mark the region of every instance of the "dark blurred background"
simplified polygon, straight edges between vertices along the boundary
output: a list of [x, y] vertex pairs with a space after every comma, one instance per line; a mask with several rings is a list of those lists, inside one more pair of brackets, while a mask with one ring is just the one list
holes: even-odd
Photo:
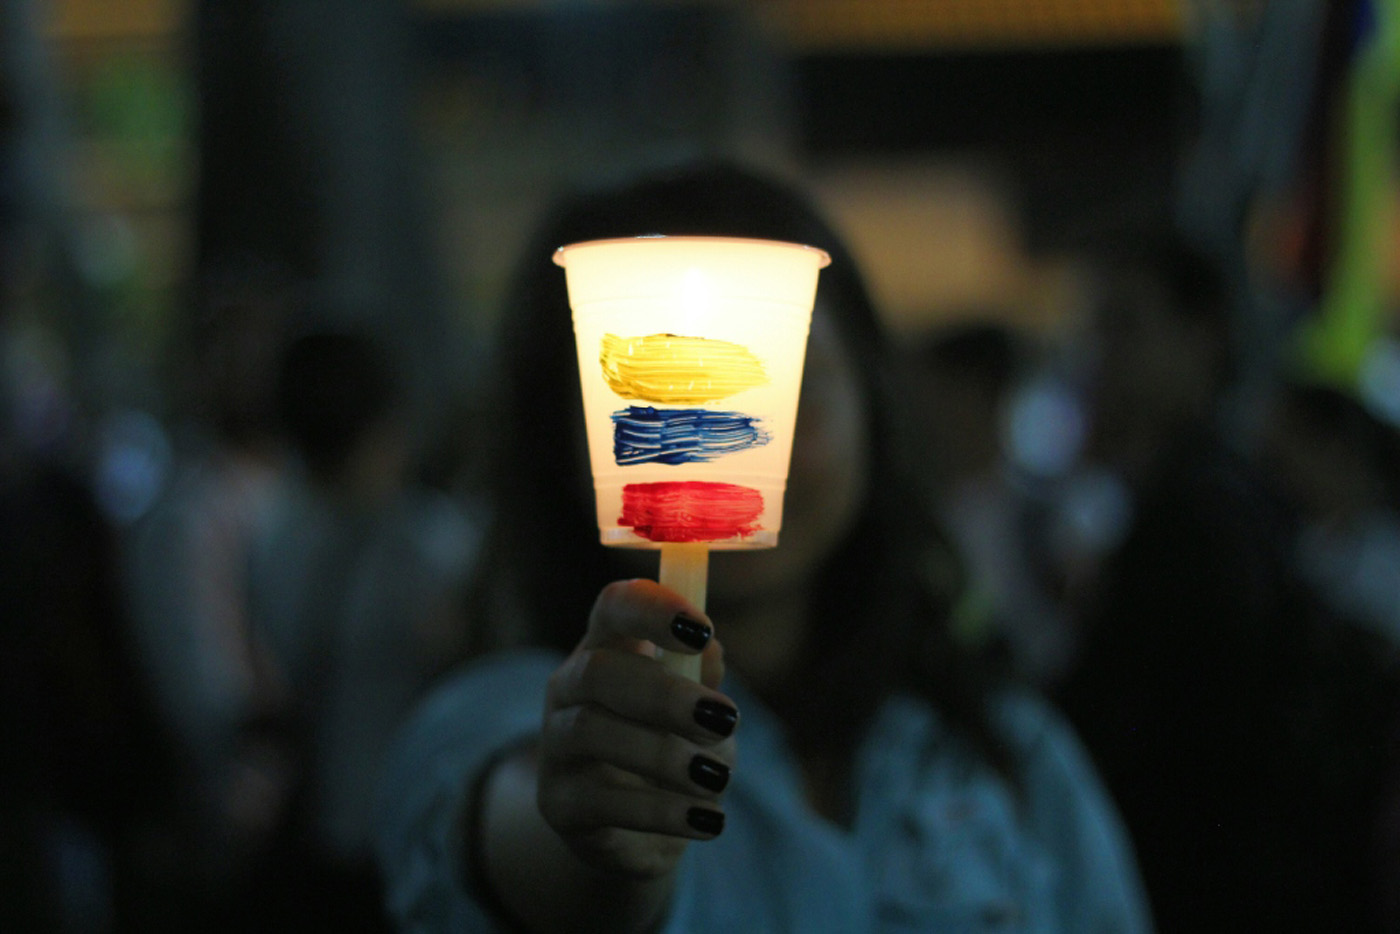
[[[1103, 348], [1085, 338], [1100, 297], [1084, 251], [1121, 233], [1176, 231], [1222, 271], [1233, 379], [1222, 417], [1246, 448], [1262, 450], [1283, 383], [1327, 388], [1342, 400], [1301, 402], [1290, 430], [1321, 429], [1356, 415], [1384, 476], [1400, 414], [1396, 200], [1400, 12], [1383, 0], [642, 0], [5, 0], [0, 7], [0, 553], [1, 687], [9, 736], [0, 823], [2, 884], [17, 921], [59, 930], [148, 929], [222, 911], [279, 869], [321, 859], [323, 894], [369, 878], [355, 787], [305, 821], [316, 844], [250, 856], [321, 789], [308, 776], [296, 660], [326, 647], [277, 636], [321, 629], [277, 614], [365, 580], [381, 582], [344, 614], [400, 619], [422, 639], [384, 678], [377, 696], [409, 700], [469, 644], [459, 599], [490, 504], [482, 488], [493, 336], [515, 253], [552, 197], [566, 186], [693, 153], [734, 158], [800, 181], [850, 239], [893, 335], [911, 358], [968, 364], [966, 390], [985, 355], [999, 398], [952, 432], [993, 428], [990, 456], [1037, 495], [1051, 487], [1067, 519], [1037, 540], [1060, 569], [1114, 544], [1118, 487], [1059, 483], [1085, 451], [1084, 373]], [[1394, 488], [1366, 501], [1384, 520], [1357, 615], [1400, 643], [1400, 531]], [[349, 696], [335, 714], [379, 731], [324, 757], [343, 771], [365, 766], [400, 712]], [[1054, 638], [1019, 673], [1054, 688], [1063, 647]], [[995, 338], [932, 348], [965, 324], [1013, 336], [1015, 362]], [[352, 334], [370, 346], [313, 343], [300, 358], [285, 349], [310, 334]], [[346, 387], [289, 413], [286, 386]], [[231, 929], [295, 929], [301, 921], [231, 918]], [[250, 594], [240, 576], [247, 565], [272, 567], [270, 584]], [[286, 451], [315, 468], [286, 492]], [[322, 425], [335, 416], [335, 438], [370, 438], [327, 450]], [[274, 628], [269, 644], [243, 638], [260, 624]], [[313, 673], [310, 691], [339, 696]]]
[[[1040, 332], [1062, 325], [1077, 304], [1072, 248], [1079, 236], [1104, 225], [1177, 220], [1208, 235], [1224, 253], [1239, 231], [1260, 229], [1271, 262], [1294, 262], [1320, 139], [1333, 139], [1350, 51], [1325, 48], [1326, 3], [1168, 0], [944, 0], [574, 3], [438, 0], [321, 5], [143, 0], [19, 0], [6, 6], [8, 110], [25, 217], [25, 268], [71, 265], [73, 302], [29, 301], [40, 356], [85, 409], [167, 414], [171, 348], [190, 310], [190, 285], [232, 253], [253, 254], [310, 278], [339, 314], [389, 318], [421, 381], [420, 402], [441, 407], [441, 389], [472, 380], [470, 361], [488, 343], [503, 276], [522, 235], [557, 185], [689, 147], [732, 155], [801, 175], [853, 238], [893, 326], [907, 333], [959, 315], [993, 313]], [[1252, 352], [1263, 356], [1299, 311], [1281, 302], [1241, 309], [1239, 326]]]
[[556, 185], [692, 145], [798, 171], [811, 182], [855, 238], [893, 322], [911, 328], [973, 306], [991, 306], [1037, 328], [1052, 325], [1071, 301], [1059, 250], [1076, 226], [1108, 216], [1165, 217], [1173, 210], [1183, 132], [1199, 122], [1198, 77], [1187, 67], [1206, 54], [1195, 15], [1171, 0], [976, 2], [553, 3], [425, 0], [417, 3], [288, 4], [107, 0], [8, 4], [14, 51], [7, 50], [25, 149], [39, 188], [28, 193], [50, 257], [60, 237], [87, 295], [82, 313], [42, 306], [33, 311], [74, 365], [75, 390], [106, 411], [128, 406], [163, 414], [162, 359], [188, 303], [182, 300], [202, 261], [233, 248], [272, 255], [335, 294], [400, 320], [411, 354], [435, 380], [460, 377], [461, 362], [441, 359], [472, 350], [490, 334], [496, 296], [520, 238]]

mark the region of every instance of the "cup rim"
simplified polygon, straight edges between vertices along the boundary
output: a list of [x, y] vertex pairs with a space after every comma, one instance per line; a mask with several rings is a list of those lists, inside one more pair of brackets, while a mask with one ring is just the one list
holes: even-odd
[[818, 261], [818, 269], [824, 268], [831, 263], [831, 255], [821, 248], [801, 243], [762, 238], [713, 235], [671, 235], [658, 233], [626, 237], [605, 238], [575, 242], [557, 247], [553, 255], [553, 263], [566, 268], [567, 252], [582, 248], [618, 244], [634, 244], [643, 241], [682, 243], [689, 242], [755, 244], [796, 249], [816, 254]]

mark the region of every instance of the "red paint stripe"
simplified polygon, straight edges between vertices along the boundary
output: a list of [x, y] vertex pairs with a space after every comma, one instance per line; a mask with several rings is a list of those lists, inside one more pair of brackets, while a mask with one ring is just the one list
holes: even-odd
[[763, 495], [755, 489], [732, 484], [694, 481], [629, 484], [623, 487], [622, 515], [618, 519], [619, 525], [632, 528], [638, 535], [655, 542], [691, 542], [714, 541], [747, 536], [758, 530], [756, 521], [764, 509]]

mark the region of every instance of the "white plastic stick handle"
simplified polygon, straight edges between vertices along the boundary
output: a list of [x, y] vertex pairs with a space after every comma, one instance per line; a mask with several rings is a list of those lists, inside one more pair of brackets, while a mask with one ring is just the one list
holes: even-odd
[[[659, 583], [677, 592], [701, 611], [705, 610], [706, 603], [709, 547], [704, 543], [673, 543], [661, 545]], [[698, 682], [700, 678], [701, 665], [700, 656], [657, 650], [657, 658], [666, 666], [679, 674]]]

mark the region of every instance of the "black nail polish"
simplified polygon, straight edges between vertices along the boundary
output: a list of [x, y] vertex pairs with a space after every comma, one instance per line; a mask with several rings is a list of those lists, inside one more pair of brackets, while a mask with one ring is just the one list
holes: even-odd
[[694, 718], [696, 723], [707, 730], [722, 737], [727, 737], [733, 732], [737, 724], [738, 712], [733, 706], [707, 698], [697, 701], [694, 710]]
[[725, 816], [723, 812], [693, 806], [687, 813], [687, 823], [696, 830], [715, 837], [722, 832], [725, 821]]
[[708, 626], [681, 612], [675, 616], [671, 624], [671, 631], [679, 641], [698, 650], [703, 650], [711, 638], [712, 631]]
[[716, 793], [723, 791], [727, 784], [730, 776], [730, 771], [729, 767], [711, 758], [701, 755], [695, 755], [691, 761], [689, 768], [689, 776], [696, 785]]

